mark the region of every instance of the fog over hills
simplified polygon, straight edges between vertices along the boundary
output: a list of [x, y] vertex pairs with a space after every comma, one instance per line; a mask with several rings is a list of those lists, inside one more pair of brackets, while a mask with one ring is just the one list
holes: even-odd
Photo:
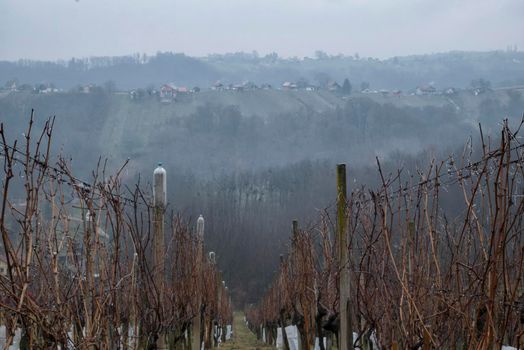
[[252, 90], [207, 90], [179, 95], [167, 102], [157, 95], [140, 95], [96, 89], [88, 93], [78, 91], [46, 93], [4, 91], [0, 96], [0, 120], [7, 122], [12, 135], [22, 135], [32, 108], [36, 110], [36, 124], [41, 125], [48, 116], [56, 116], [53, 153], [71, 158], [73, 169], [78, 176], [88, 178], [101, 157], [108, 160], [109, 170], [116, 170], [129, 159], [122, 178], [131, 185], [140, 178], [145, 186], [150, 180], [150, 173], [158, 161], [162, 161], [169, 174], [170, 208], [189, 217], [205, 213], [211, 235], [206, 241], [207, 248], [215, 251], [239, 303], [256, 300], [273, 274], [270, 265], [278, 261], [278, 255], [287, 239], [290, 218], [297, 218], [305, 224], [334, 198], [334, 164], [340, 162], [347, 162], [352, 186], [377, 185], [376, 157], [382, 160], [387, 169], [405, 168], [408, 173], [425, 166], [434, 158], [443, 159], [450, 153], [460, 154], [469, 136], [478, 147], [478, 122], [482, 123], [485, 135], [496, 139], [502, 118], [508, 117], [511, 125], [518, 125], [524, 110], [524, 91], [520, 88], [480, 89], [468, 88], [446, 93], [418, 94], [405, 93], [353, 92], [347, 95], [322, 89], [314, 91], [257, 88]]
[[0, 349], [270, 349], [524, 349], [524, 37], [524, 0], [189, 0], [0, 0], [0, 186], [3, 196], [0, 206]]
[[[359, 166], [373, 164], [375, 156], [388, 158], [397, 153], [415, 155], [427, 149], [452, 150], [476, 130], [480, 121], [487, 130], [497, 125], [497, 116], [507, 116], [516, 122], [524, 102], [520, 89], [503, 89], [486, 92], [477, 96], [469, 89], [449, 95], [390, 95], [355, 92], [348, 96], [341, 96], [329, 91], [290, 91], [257, 89], [249, 91], [206, 91], [177, 96], [176, 100], [168, 103], [160, 101], [159, 97], [146, 95], [138, 99], [132, 99], [128, 94], [103, 92], [38, 94], [23, 92], [5, 94], [0, 100], [0, 115], [3, 120], [10, 120], [11, 128], [17, 123], [22, 130], [24, 117], [34, 108], [40, 120], [47, 116], [56, 115], [58, 126], [54, 143], [76, 160], [83, 159], [82, 164], [94, 164], [100, 155], [118, 164], [129, 158], [137, 172], [147, 170], [154, 158], [207, 177], [253, 169], [260, 169], [308, 160], [347, 161]], [[89, 148], [78, 141], [90, 137]]]
[[21, 60], [16, 62], [0, 61], [0, 85], [16, 78], [21, 83], [39, 84], [44, 83], [52, 83], [60, 88], [69, 89], [79, 84], [96, 84], [101, 85], [109, 81], [115, 82], [117, 89], [125, 90], [155, 86], [169, 82], [182, 86], [208, 88], [218, 80], [227, 85], [251, 81], [259, 85], [264, 83], [279, 87], [283, 82], [302, 80], [310, 84], [321, 85], [333, 80], [342, 83], [343, 79], [348, 78], [356, 88], [362, 83], [368, 83], [373, 89], [412, 89], [419, 85], [433, 84], [439, 88], [468, 86], [471, 80], [482, 78], [491, 82], [495, 85], [511, 85], [517, 83], [524, 84], [524, 53], [512, 49], [507, 51], [475, 52], [454, 52], [424, 55], [397, 57], [381, 60], [370, 57], [332, 55], [319, 51], [314, 58], [305, 57], [300, 59], [281, 58], [276, 54], [260, 55], [256, 53], [237, 53], [200, 57], [192, 57], [179, 53], [161, 53], [151, 56], [137, 54], [128, 56], [79, 58], [56, 62]]
[[272, 276], [271, 264], [277, 261], [289, 234], [290, 217], [305, 223], [334, 198], [333, 170], [336, 163], [347, 162], [352, 185], [377, 185], [376, 156], [392, 171], [400, 167], [410, 174], [435, 159], [444, 159], [451, 153], [460, 154], [469, 137], [478, 146], [478, 126], [481, 122], [485, 134], [496, 140], [502, 118], [509, 118], [511, 126], [519, 124], [524, 110], [524, 53], [511, 49], [506, 51], [478, 52], [457, 52], [378, 59], [317, 53], [315, 58], [291, 59], [272, 54], [243, 53], [190, 57], [182, 54], [162, 53], [152, 56], [95, 57], [58, 62], [26, 61], [0, 62], [0, 118], [16, 136], [23, 134], [31, 109], [36, 111], [36, 124], [41, 125], [48, 116], [57, 116], [53, 140], [53, 155], [61, 154], [71, 160], [75, 175], [89, 179], [100, 158], [108, 161], [108, 170], [116, 170], [129, 159], [122, 176], [125, 183], [132, 184], [139, 179], [147, 186], [152, 168], [161, 160], [168, 171], [171, 209], [193, 218], [205, 213], [212, 236], [205, 240], [208, 249], [216, 251], [238, 302], [255, 301]]

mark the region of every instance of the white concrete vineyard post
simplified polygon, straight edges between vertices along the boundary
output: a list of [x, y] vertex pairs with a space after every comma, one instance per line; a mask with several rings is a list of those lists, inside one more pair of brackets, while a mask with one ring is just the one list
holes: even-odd
[[[155, 283], [158, 290], [158, 296], [160, 303], [160, 308], [162, 305], [163, 296], [164, 290], [165, 268], [164, 240], [165, 238], [164, 227], [164, 214], [167, 201], [166, 176], [166, 171], [159, 162], [158, 166], [154, 171], [153, 176], [154, 216], [153, 247], [153, 260], [155, 271]], [[157, 347], [159, 349], [165, 349], [166, 347], [164, 334], [158, 334]]]
[[197, 220], [197, 239], [198, 239], [196, 271], [197, 281], [195, 295], [196, 296], [197, 314], [194, 320], [193, 325], [193, 329], [192, 350], [200, 350], [202, 342], [201, 333], [202, 314], [201, 310], [202, 296], [201, 298], [202, 288], [202, 280], [203, 278], [202, 273], [203, 251], [204, 229], [204, 219], [201, 214]]
[[165, 267], [164, 260], [164, 215], [167, 198], [166, 187], [166, 170], [159, 164], [157, 168], [154, 171], [154, 185], [153, 189], [154, 201], [154, 227], [153, 240], [154, 252], [153, 257], [156, 275], [157, 288], [162, 289], [164, 282]]

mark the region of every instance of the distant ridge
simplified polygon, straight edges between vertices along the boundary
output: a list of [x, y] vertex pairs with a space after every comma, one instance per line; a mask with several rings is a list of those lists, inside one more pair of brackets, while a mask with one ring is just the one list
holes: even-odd
[[393, 57], [381, 60], [376, 58], [321, 54], [316, 58], [283, 58], [274, 53], [263, 56], [253, 53], [214, 54], [203, 57], [192, 57], [179, 53], [166, 52], [150, 56], [137, 54], [125, 56], [103, 57], [93, 57], [50, 62], [46, 61], [22, 60], [14, 62], [0, 60], [0, 84], [4, 85], [9, 80], [16, 79], [21, 83], [53, 83], [60, 88], [68, 89], [80, 84], [101, 84], [112, 80], [120, 89], [130, 89], [171, 82], [182, 85], [209, 87], [218, 80], [232, 84], [249, 81], [259, 84], [267, 83], [278, 86], [285, 81], [295, 81], [302, 79], [318, 84], [333, 80], [340, 83], [348, 77], [355, 86], [367, 81], [374, 89], [408, 89], [418, 85], [431, 83], [441, 88], [452, 86], [462, 87], [468, 85], [471, 80], [481, 78], [491, 81], [493, 85], [524, 84], [524, 51], [497, 51], [477, 52], [453, 51], [451, 52]]

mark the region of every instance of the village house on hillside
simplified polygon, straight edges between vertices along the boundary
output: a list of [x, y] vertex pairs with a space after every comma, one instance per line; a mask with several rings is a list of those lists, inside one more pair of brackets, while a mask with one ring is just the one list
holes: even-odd
[[457, 94], [458, 90], [457, 89], [453, 87], [448, 87], [450, 88], [444, 89], [444, 94], [447, 95], [453, 95]]
[[418, 86], [415, 91], [415, 94], [418, 95], [431, 95], [436, 93], [437, 91], [435, 87], [431, 85], [421, 85], [423, 86]]
[[305, 88], [306, 91], [318, 91], [319, 89], [319, 87], [314, 85], [309, 84], [309, 86], [308, 84]]
[[172, 99], [176, 97], [176, 91], [177, 89], [175, 85], [171, 83], [166, 83], [168, 84], [163, 84], [160, 89], [160, 95], [159, 95], [161, 99]]
[[78, 91], [82, 93], [88, 94], [94, 92], [96, 89], [97, 91], [97, 86], [93, 84], [86, 84], [88, 85], [79, 86]]
[[172, 83], [165, 83], [167, 84], [163, 84], [160, 88], [159, 96], [161, 100], [161, 102], [167, 102], [167, 103], [172, 101], [175, 100], [178, 95], [184, 95], [188, 94], [192, 92], [193, 91], [188, 88], [183, 86], [179, 87]]
[[244, 90], [254, 90], [258, 89], [258, 87], [254, 82], [250, 81], [246, 81], [242, 83]]
[[12, 91], [17, 91], [17, 81], [15, 80], [9, 80], [5, 85], [5, 90]]
[[297, 85], [298, 84], [287, 81], [282, 84], [282, 89], [285, 90], [295, 90], [297, 89]]
[[218, 81], [214, 83], [211, 89], [213, 90], [217, 90], [219, 91], [224, 89], [224, 85], [219, 81]]
[[235, 91], [250, 91], [258, 89], [258, 86], [254, 83], [250, 81], [246, 81], [240, 84], [234, 84], [229, 86], [229, 89]]
[[36, 87], [36, 91], [41, 94], [47, 94], [60, 92], [60, 90], [55, 87], [54, 84], [48, 83], [44, 83], [46, 84], [40, 84]]
[[231, 86], [231, 90], [236, 91], [244, 91], [244, 86], [241, 84], [235, 84]]
[[334, 92], [340, 91], [341, 87], [336, 81], [331, 81], [328, 85], [327, 87], [329, 91]]
[[146, 94], [146, 91], [143, 89], [134, 89], [129, 92], [129, 95], [132, 100], [139, 100], [143, 98]]
[[[53, 83], [42, 83], [34, 85], [28, 84], [19, 84], [15, 81], [8, 81], [3, 88], [0, 86], [0, 92], [28, 92], [42, 94], [48, 94], [62, 92], [63, 90], [56, 88]], [[79, 86], [77, 92], [85, 92], [87, 93], [91, 91], [87, 90], [86, 91], [86, 87]]]
[[185, 87], [177, 87], [176, 89], [176, 93], [179, 94], [187, 94], [191, 92], [189, 88]]

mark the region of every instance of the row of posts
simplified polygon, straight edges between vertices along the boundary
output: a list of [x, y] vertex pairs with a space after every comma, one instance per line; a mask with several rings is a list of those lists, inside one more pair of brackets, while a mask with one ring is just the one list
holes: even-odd
[[[339, 292], [339, 320], [340, 318], [338, 340], [339, 340], [338, 349], [343, 350], [354, 350], [352, 326], [351, 301], [350, 271], [349, 266], [347, 227], [347, 215], [346, 211], [347, 201], [347, 189], [346, 164], [337, 164], [337, 198], [336, 202], [337, 210], [337, 255], [339, 266], [339, 272], [340, 272], [338, 284]], [[285, 329], [285, 323], [283, 319], [281, 323], [284, 347], [287, 350], [290, 348]], [[298, 223], [295, 219], [293, 222], [293, 232], [295, 235], [298, 231]]]
[[[346, 164], [338, 164], [336, 169], [337, 191], [337, 198], [336, 202], [337, 210], [337, 228], [336, 232], [337, 248], [337, 256], [339, 267], [339, 278], [338, 282], [339, 294], [339, 311], [338, 350], [354, 350], [352, 318], [353, 320], [351, 305], [352, 301], [351, 290], [351, 282], [349, 260], [348, 234], [347, 227], [348, 223], [347, 208], [347, 185]], [[286, 335], [284, 318], [281, 318], [281, 328], [283, 339], [283, 345], [285, 350], [290, 350], [289, 342]], [[429, 334], [426, 329], [424, 336], [423, 350], [430, 350], [430, 345]], [[293, 221], [293, 233], [298, 232], [298, 224], [296, 220]], [[398, 343], [393, 343], [392, 350], [398, 350]], [[363, 349], [368, 349], [370, 344], [363, 344]]]
[[[164, 226], [165, 220], [165, 211], [167, 203], [167, 180], [166, 171], [160, 162], [153, 172], [153, 192], [154, 214], [153, 247], [153, 262], [156, 269], [155, 278], [155, 283], [158, 287], [161, 293], [159, 297], [162, 301], [164, 297], [165, 271], [165, 230]], [[201, 350], [203, 344], [206, 349], [212, 347], [208, 342], [204, 343], [202, 338], [211, 339], [213, 330], [213, 324], [203, 324], [205, 321], [202, 316], [202, 308], [203, 276], [202, 265], [197, 263], [195, 272], [197, 277], [196, 290], [194, 291], [195, 303], [197, 306], [197, 313], [192, 323], [191, 336], [191, 350]], [[196, 231], [198, 240], [197, 253], [197, 261], [202, 263], [204, 256], [203, 248], [204, 230], [204, 219], [201, 214], [197, 220], [197, 227]], [[166, 339], [164, 334], [159, 334], [157, 339], [156, 346], [157, 349], [168, 349]], [[218, 301], [222, 300], [222, 288], [218, 288]], [[209, 257], [215, 263], [215, 255], [211, 251]], [[225, 282], [221, 280], [221, 275], [219, 274], [219, 282], [223, 284], [226, 289]], [[225, 330], [222, 330], [222, 340], [225, 340]]]

